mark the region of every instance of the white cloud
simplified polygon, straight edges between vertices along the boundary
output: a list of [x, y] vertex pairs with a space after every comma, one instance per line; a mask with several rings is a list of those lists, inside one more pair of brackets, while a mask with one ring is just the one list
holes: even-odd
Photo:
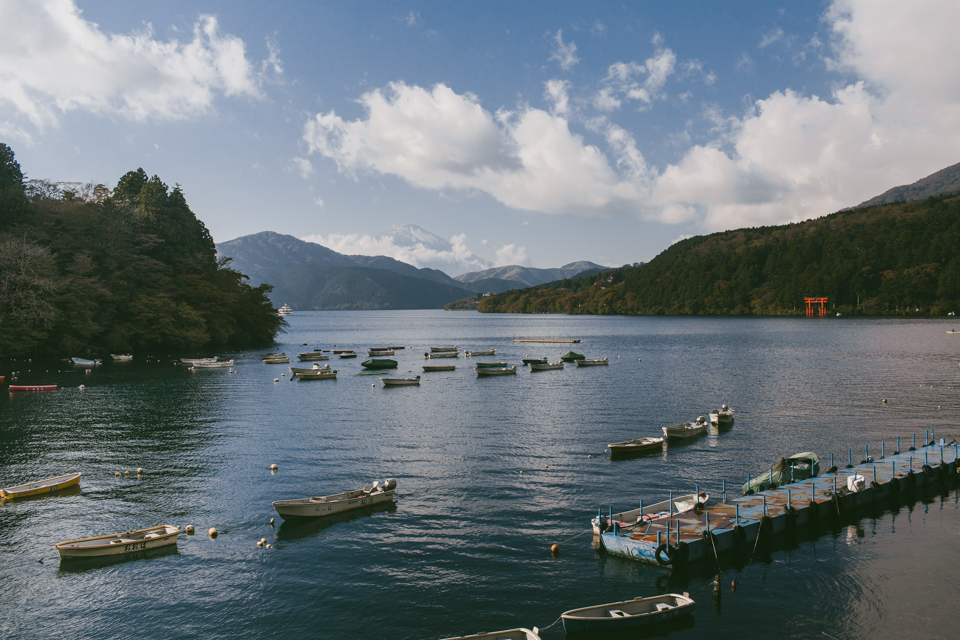
[[529, 260], [524, 247], [513, 244], [505, 244], [496, 251], [496, 255], [495, 266], [505, 266], [512, 265], [529, 266]]
[[784, 38], [784, 31], [780, 28], [768, 32], [762, 37], [761, 41], [758, 45], [759, 48], [764, 48], [775, 42]]
[[415, 26], [420, 23], [420, 13], [411, 12], [401, 20], [409, 26]]
[[559, 29], [553, 37], [554, 41], [554, 48], [549, 60], [556, 60], [563, 70], [569, 70], [573, 65], [577, 64], [580, 60], [576, 55], [577, 48], [575, 43], [571, 42], [568, 44], [564, 43], [562, 37], [562, 29]]
[[[72, 0], [6, 0], [0, 4], [0, 22], [3, 26], [3, 36], [0, 40], [0, 106], [5, 104], [40, 128], [57, 123], [59, 114], [78, 109], [99, 113], [117, 113], [134, 120], [185, 118], [211, 110], [215, 95], [261, 97], [258, 78], [246, 56], [244, 41], [234, 36], [220, 33], [216, 17], [203, 14], [194, 26], [191, 41], [157, 41], [150, 25], [129, 35], [103, 33], [97, 24], [86, 21]], [[278, 73], [283, 70], [275, 46], [269, 45], [271, 54], [264, 67]]]
[[594, 35], [599, 36], [605, 35], [606, 31], [606, 27], [598, 18], [594, 23], [589, 32]]
[[[673, 74], [676, 66], [676, 55], [669, 49], [660, 48], [642, 64], [635, 62], [618, 62], [611, 65], [603, 82], [604, 86], [594, 95], [593, 104], [599, 110], [610, 112], [621, 107], [621, 99], [639, 101], [648, 105], [656, 99], [661, 99], [665, 97], [662, 91], [669, 76]], [[642, 84], [637, 77], [645, 75]], [[659, 43], [659, 35], [654, 39]]]
[[568, 91], [571, 85], [570, 81], [555, 79], [550, 79], [545, 84], [545, 88], [544, 99], [553, 104], [552, 113], [559, 115], [567, 115], [569, 112], [569, 102]]
[[323, 208], [325, 203], [323, 199], [319, 197], [318, 197], [314, 199], [314, 202], [318, 207]]
[[294, 157], [291, 161], [292, 168], [304, 179], [309, 179], [315, 172], [312, 162], [309, 159], [301, 157]]

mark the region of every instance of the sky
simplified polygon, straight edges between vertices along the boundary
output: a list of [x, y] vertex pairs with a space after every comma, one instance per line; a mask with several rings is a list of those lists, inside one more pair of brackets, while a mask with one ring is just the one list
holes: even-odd
[[825, 2], [513, 2], [333, 2], [0, 0], [0, 140], [13, 148], [28, 178], [113, 184], [136, 167], [182, 188], [190, 205], [218, 242], [266, 230], [310, 239], [345, 253], [403, 255], [406, 261], [429, 261], [429, 247], [418, 254], [379, 235], [394, 224], [415, 224], [451, 242], [458, 253], [495, 263], [550, 268], [581, 259], [612, 266], [649, 260], [678, 239], [730, 229], [785, 223], [827, 215], [960, 161], [960, 2], [948, 1], [840, 0]]

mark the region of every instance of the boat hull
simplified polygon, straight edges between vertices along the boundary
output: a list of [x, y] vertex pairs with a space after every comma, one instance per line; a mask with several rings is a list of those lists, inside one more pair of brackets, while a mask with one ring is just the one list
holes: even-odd
[[425, 353], [425, 357], [428, 359], [447, 358], [459, 358], [459, 351], [443, 351], [445, 352]]
[[428, 372], [453, 371], [456, 369], [456, 365], [422, 365], [423, 371]]
[[692, 614], [695, 604], [688, 594], [666, 594], [664, 595], [593, 606], [564, 612], [561, 617], [565, 631], [570, 632], [611, 631], [641, 627]]
[[319, 353], [299, 353], [298, 356], [299, 361], [320, 361], [329, 360], [330, 356]]
[[564, 369], [564, 365], [561, 361], [556, 363], [531, 363], [529, 366], [531, 371], [561, 370]]
[[575, 362], [578, 367], [595, 366], [608, 365], [609, 363], [608, 359], [606, 358], [600, 360], [595, 360], [577, 359]]
[[495, 355], [496, 349], [488, 349], [490, 350], [472, 351], [466, 351], [464, 355], [468, 357], [477, 356], [491, 356]]
[[46, 479], [35, 482], [2, 489], [0, 492], [0, 499], [6, 500], [52, 493], [80, 484], [81, 472], [76, 472]]
[[516, 366], [506, 368], [475, 368], [477, 375], [481, 377], [488, 376], [492, 376], [516, 374]]
[[8, 390], [10, 392], [31, 392], [54, 391], [57, 389], [57, 385], [9, 385]]
[[682, 424], [662, 427], [663, 432], [668, 441], [673, 440], [687, 440], [701, 436], [706, 433], [707, 425], [705, 424], [695, 425], [689, 424]]
[[176, 544], [180, 529], [169, 525], [163, 525], [147, 529], [123, 533], [76, 540], [56, 544], [57, 551], [62, 559], [70, 559], [93, 558], [124, 555], [130, 553], [146, 551]]
[[483, 632], [473, 635], [453, 637], [445, 640], [542, 640], [536, 627], [532, 630], [524, 628], [520, 628], [491, 632]]
[[385, 386], [405, 386], [420, 385], [420, 377], [418, 376], [414, 378], [381, 378], [381, 380]]
[[642, 438], [619, 443], [613, 443], [608, 445], [612, 457], [629, 455], [653, 451], [660, 451], [664, 442], [664, 438]]
[[384, 492], [376, 492], [372, 494], [366, 494], [361, 491], [346, 492], [338, 495], [343, 497], [332, 496], [324, 498], [314, 498], [274, 501], [273, 505], [278, 514], [285, 519], [312, 518], [329, 516], [365, 507], [394, 501], [395, 490]]

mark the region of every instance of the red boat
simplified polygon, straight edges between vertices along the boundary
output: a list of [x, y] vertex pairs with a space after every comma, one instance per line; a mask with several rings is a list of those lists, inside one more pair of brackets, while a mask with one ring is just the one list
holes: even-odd
[[57, 389], [57, 385], [54, 384], [50, 385], [9, 385], [9, 392], [23, 392], [46, 391], [53, 391]]

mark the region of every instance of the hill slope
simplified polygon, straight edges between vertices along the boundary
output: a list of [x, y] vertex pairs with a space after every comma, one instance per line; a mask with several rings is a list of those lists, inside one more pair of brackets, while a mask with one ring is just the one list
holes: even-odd
[[836, 213], [819, 219], [788, 225], [735, 230], [679, 241], [644, 266], [616, 269], [607, 276], [569, 280], [488, 297], [479, 304], [481, 312], [547, 312], [607, 314], [757, 315], [803, 314], [803, 297], [824, 296], [844, 314], [882, 314], [921, 308], [920, 313], [937, 313], [960, 309], [960, 196], [941, 196], [921, 201], [890, 204]]
[[575, 276], [585, 271], [594, 269], [605, 270], [609, 268], [587, 261], [578, 261], [563, 266], [559, 268], [543, 269], [513, 265], [492, 268], [477, 272], [466, 273], [456, 277], [456, 280], [466, 284], [481, 280], [496, 279], [515, 281], [527, 286], [534, 286]]
[[856, 208], [885, 204], [900, 201], [910, 201], [919, 200], [934, 196], [960, 191], [960, 162], [928, 176], [912, 184], [895, 187], [875, 197], [860, 204]]

